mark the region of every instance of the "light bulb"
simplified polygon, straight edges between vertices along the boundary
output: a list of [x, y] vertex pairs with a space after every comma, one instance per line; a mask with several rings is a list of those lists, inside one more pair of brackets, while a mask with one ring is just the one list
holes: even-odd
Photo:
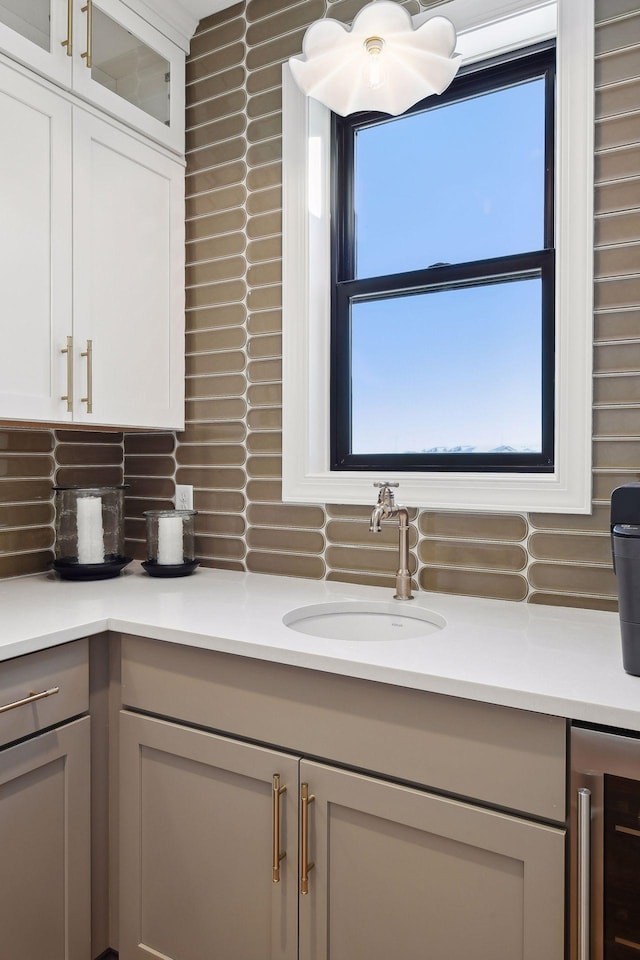
[[379, 89], [384, 83], [385, 77], [383, 53], [384, 41], [381, 37], [369, 37], [364, 44], [367, 53], [365, 69], [365, 81], [371, 90]]

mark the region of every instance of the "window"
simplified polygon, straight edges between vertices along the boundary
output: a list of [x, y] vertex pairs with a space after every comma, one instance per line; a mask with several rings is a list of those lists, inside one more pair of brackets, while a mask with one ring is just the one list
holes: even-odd
[[[459, 440], [459, 424], [470, 422], [463, 405], [455, 419], [455, 384], [444, 382], [436, 412], [445, 437], [402, 437], [394, 446], [402, 453], [446, 446], [438, 462], [450, 453], [458, 459], [443, 471], [436, 463], [386, 467], [381, 457], [394, 439], [388, 426], [381, 430], [376, 464], [348, 463], [335, 470], [331, 436], [331, 356], [332, 288], [338, 274], [332, 259], [331, 157], [333, 120], [328, 110], [300, 93], [286, 64], [283, 71], [283, 500], [297, 502], [370, 504], [376, 479], [399, 481], [401, 502], [432, 509], [589, 513], [591, 509], [591, 387], [593, 303], [593, 0], [449, 0], [438, 9], [454, 22], [466, 72], [525, 62], [519, 52], [556, 41], [556, 82], [554, 215], [534, 210], [525, 233], [507, 217], [508, 230], [496, 230], [489, 253], [476, 246], [467, 203], [457, 214], [446, 251], [418, 250], [421, 260], [397, 265], [393, 260], [397, 245], [384, 216], [375, 227], [384, 238], [382, 261], [362, 250], [343, 292], [353, 294], [353, 345], [358, 370], [380, 376], [387, 365], [401, 362], [402, 342], [421, 335], [432, 358], [469, 344], [464, 327], [458, 327], [458, 343], [435, 334], [450, 331], [453, 317], [465, 314], [463, 299], [473, 295], [483, 302], [485, 337], [496, 337], [516, 312], [528, 357], [539, 357], [537, 370], [529, 367], [519, 402], [528, 404], [540, 426], [516, 441], [505, 423], [499, 438], [486, 434]], [[533, 448], [517, 452], [538, 460], [489, 464], [489, 469], [461, 463], [466, 451], [450, 451], [456, 445], [479, 448], [483, 458], [500, 446]], [[539, 263], [521, 264], [515, 275], [463, 275], [470, 265], [543, 253]], [[349, 456], [369, 456], [373, 444], [358, 409], [367, 393], [355, 391], [356, 446]], [[454, 87], [436, 109], [416, 110], [429, 121], [457, 108]], [[549, 283], [544, 258], [555, 245], [555, 311], [549, 311]], [[511, 79], [504, 92], [533, 94], [537, 79]], [[502, 378], [489, 376], [474, 385], [475, 393], [487, 395]], [[405, 276], [430, 270], [441, 272], [407, 285]], [[544, 399], [550, 366], [554, 373], [553, 403]], [[463, 159], [488, 142], [480, 130]], [[379, 118], [361, 133], [373, 139], [384, 125]], [[386, 311], [393, 307], [393, 328], [388, 336]], [[497, 391], [493, 400], [505, 410], [504, 395]], [[370, 351], [371, 331], [377, 331], [376, 352]], [[491, 407], [485, 407], [484, 423], [491, 427]], [[401, 229], [412, 229], [410, 208]], [[372, 288], [349, 289], [349, 284], [372, 283]], [[432, 324], [418, 323], [428, 308]], [[414, 18], [418, 23], [434, 13], [427, 10]], [[390, 288], [374, 284], [391, 276]], [[407, 401], [415, 424], [417, 406]], [[517, 341], [506, 358], [513, 364]], [[555, 312], [553, 331], [547, 320]], [[398, 122], [413, 121], [413, 113]]]
[[518, 472], [552, 472], [554, 460], [554, 149], [555, 53], [550, 49], [519, 52], [507, 61], [470, 67], [442, 97], [432, 97], [399, 118], [362, 114], [333, 120], [333, 262], [331, 352], [331, 469]]

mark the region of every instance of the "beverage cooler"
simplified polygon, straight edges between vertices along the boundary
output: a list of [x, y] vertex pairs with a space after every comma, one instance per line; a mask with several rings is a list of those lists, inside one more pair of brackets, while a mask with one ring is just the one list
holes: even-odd
[[576, 726], [571, 731], [571, 895], [570, 960], [640, 960], [640, 734], [622, 733], [618, 735]]

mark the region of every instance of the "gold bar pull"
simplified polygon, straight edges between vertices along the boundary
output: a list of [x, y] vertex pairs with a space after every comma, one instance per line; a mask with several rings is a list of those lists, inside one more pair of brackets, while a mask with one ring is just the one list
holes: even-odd
[[308, 859], [308, 814], [309, 806], [315, 799], [315, 795], [309, 794], [309, 785], [302, 782], [301, 787], [301, 891], [301, 895], [308, 895], [309, 891], [308, 873], [313, 869], [315, 864]]
[[92, 355], [93, 353], [92, 340], [87, 340], [87, 344], [86, 351], [80, 353], [82, 358], [87, 358], [87, 396], [81, 398], [81, 402], [86, 403], [87, 405], [87, 414], [93, 414], [93, 390]]
[[86, 6], [81, 7], [81, 12], [86, 13], [87, 17], [87, 48], [85, 52], [81, 54], [81, 58], [85, 59], [87, 68], [91, 68], [92, 64], [92, 0], [87, 0]]
[[49, 697], [59, 693], [59, 687], [54, 687], [39, 693], [30, 692], [28, 696], [22, 699], [5, 705], [0, 707], [0, 714], [4, 713]]
[[66, 348], [60, 350], [62, 355], [67, 354], [67, 394], [60, 397], [62, 400], [67, 402], [67, 412], [71, 413], [73, 409], [73, 338], [68, 335]]
[[272, 780], [273, 808], [273, 822], [272, 845], [273, 852], [272, 869], [272, 879], [274, 883], [280, 883], [280, 863], [286, 856], [286, 851], [280, 852], [280, 798], [287, 790], [287, 786], [280, 786], [280, 775], [274, 774]]
[[67, 38], [63, 41], [61, 41], [61, 45], [66, 48], [67, 57], [71, 57], [73, 52], [73, 11], [72, 0], [67, 0]]

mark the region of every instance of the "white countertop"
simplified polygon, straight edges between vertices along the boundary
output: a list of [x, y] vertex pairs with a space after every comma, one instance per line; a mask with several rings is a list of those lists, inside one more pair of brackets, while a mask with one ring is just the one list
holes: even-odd
[[424, 638], [383, 641], [336, 641], [307, 636], [282, 625], [282, 617], [293, 608], [325, 601], [374, 599], [391, 600], [391, 590], [329, 582], [201, 569], [188, 578], [162, 580], [148, 577], [136, 564], [116, 580], [88, 583], [62, 582], [49, 575], [0, 581], [0, 661], [109, 629], [177, 643], [503, 705], [640, 731], [640, 679], [626, 675], [622, 667], [618, 616], [611, 613], [418, 592], [412, 604], [432, 610], [448, 621], [445, 628]]

